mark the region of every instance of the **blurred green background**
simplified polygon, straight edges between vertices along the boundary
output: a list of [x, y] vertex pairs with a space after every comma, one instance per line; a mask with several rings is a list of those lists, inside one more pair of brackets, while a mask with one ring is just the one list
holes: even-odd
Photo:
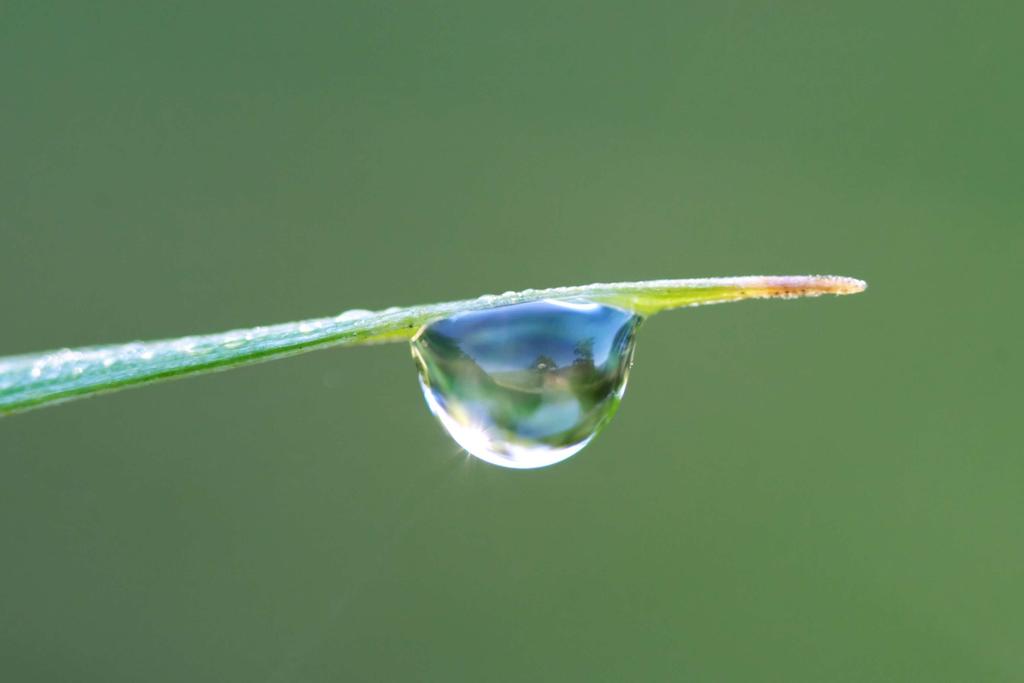
[[1014, 301], [1022, 254], [1024, 73], [1021, 3], [534, 3], [7, 3], [0, 4], [0, 354], [200, 332], [524, 288], [663, 277], [823, 272], [865, 277], [872, 289], [854, 298], [734, 304], [662, 315], [643, 327], [629, 393], [615, 422], [581, 455], [550, 469], [515, 473], [464, 456], [426, 412], [406, 346], [332, 350], [15, 416], [0, 424], [0, 678], [15, 681], [386, 681], [390, 680], [1017, 681], [1024, 679], [1024, 466], [1018, 437], [1020, 304]]

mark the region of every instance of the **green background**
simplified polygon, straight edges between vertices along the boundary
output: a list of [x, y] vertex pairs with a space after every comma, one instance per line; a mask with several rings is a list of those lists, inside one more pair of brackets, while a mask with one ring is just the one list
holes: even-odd
[[613, 3], [573, 2], [55, 3], [0, 3], [0, 354], [213, 331], [367, 308], [441, 301], [512, 289], [664, 277], [823, 272], [867, 278], [870, 291], [852, 298], [747, 303], [664, 314], [643, 327], [628, 397], [613, 424], [583, 453], [549, 470], [500, 470], [462, 455], [425, 409], [406, 346], [330, 350], [6, 418], [0, 424], [0, 676], [9, 681], [531, 681], [1022, 681], [1024, 673], [1024, 464], [1019, 443], [1020, 315], [1024, 156], [1020, 3]]

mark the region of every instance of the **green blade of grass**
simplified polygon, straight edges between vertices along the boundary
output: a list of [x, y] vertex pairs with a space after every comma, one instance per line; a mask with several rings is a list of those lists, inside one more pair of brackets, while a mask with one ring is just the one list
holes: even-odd
[[68, 349], [0, 358], [0, 415], [159, 380], [214, 371], [290, 355], [317, 348], [408, 340], [425, 324], [459, 313], [545, 299], [584, 299], [613, 305], [647, 315], [673, 308], [757, 298], [787, 298], [861, 292], [866, 286], [861, 280], [831, 276], [755, 276], [747, 277], [651, 281], [577, 286], [489, 295], [469, 300], [376, 311], [351, 311], [335, 316], [219, 333], [155, 341]]

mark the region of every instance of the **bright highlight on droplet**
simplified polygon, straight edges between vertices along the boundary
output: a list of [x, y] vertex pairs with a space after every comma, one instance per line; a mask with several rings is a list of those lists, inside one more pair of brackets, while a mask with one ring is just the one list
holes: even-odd
[[412, 340], [412, 353], [418, 367], [421, 386], [430, 409], [459, 445], [476, 457], [496, 465], [522, 469], [544, 467], [566, 459], [587, 445], [612, 417], [624, 392], [633, 355], [636, 331], [641, 319], [637, 314], [611, 306], [584, 301], [543, 300], [456, 315], [424, 326]]

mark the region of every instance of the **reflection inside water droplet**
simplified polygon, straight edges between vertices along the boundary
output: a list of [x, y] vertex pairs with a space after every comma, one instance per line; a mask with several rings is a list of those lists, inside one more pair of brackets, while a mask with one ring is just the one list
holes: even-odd
[[640, 316], [614, 307], [587, 302], [546, 300], [460, 314], [425, 326], [412, 341], [412, 351], [419, 370], [420, 382], [430, 409], [456, 441], [471, 454], [490, 463], [512, 468], [537, 468], [557, 463], [582, 449], [613, 416], [625, 389]]

